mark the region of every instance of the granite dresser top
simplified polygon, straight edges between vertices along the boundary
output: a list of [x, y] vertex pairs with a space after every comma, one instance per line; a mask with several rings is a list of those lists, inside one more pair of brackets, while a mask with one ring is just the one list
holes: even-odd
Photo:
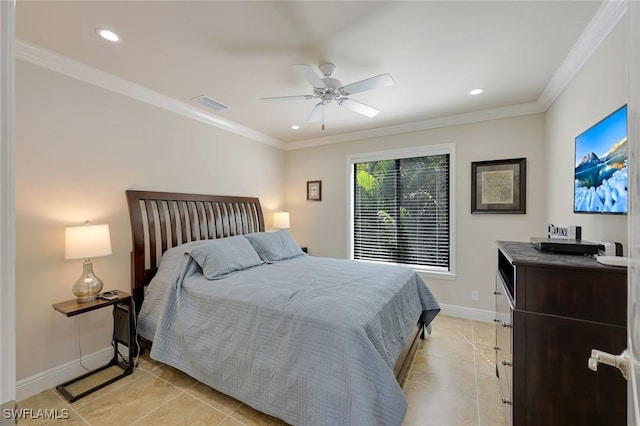
[[577, 267], [582, 268], [591, 268], [601, 270], [609, 270], [625, 272], [627, 268], [609, 266], [598, 263], [593, 255], [561, 254], [542, 251], [533, 246], [531, 242], [497, 241], [496, 243], [500, 250], [513, 265], [546, 265], [573, 268]]

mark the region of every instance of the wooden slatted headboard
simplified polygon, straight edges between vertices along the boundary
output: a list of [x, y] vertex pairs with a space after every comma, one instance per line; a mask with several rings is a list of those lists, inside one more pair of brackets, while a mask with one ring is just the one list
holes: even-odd
[[131, 257], [132, 276], [131, 286], [136, 308], [138, 311], [144, 298], [144, 289], [156, 273], [162, 254], [170, 248], [190, 241], [212, 239], [264, 231], [264, 218], [258, 198], [143, 191], [127, 190], [126, 194], [129, 208], [133, 246]]

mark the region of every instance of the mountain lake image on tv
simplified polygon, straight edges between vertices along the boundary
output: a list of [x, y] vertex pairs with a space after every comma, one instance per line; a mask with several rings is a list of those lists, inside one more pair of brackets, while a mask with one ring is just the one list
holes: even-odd
[[600, 121], [596, 124], [575, 138], [575, 158], [574, 213], [596, 213], [627, 214], [627, 163], [628, 159], [627, 128], [627, 106], [625, 105]]

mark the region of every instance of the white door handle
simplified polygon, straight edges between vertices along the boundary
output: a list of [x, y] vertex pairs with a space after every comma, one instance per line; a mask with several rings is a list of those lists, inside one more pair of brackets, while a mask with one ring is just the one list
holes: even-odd
[[612, 354], [594, 349], [592, 349], [591, 356], [588, 360], [588, 368], [596, 372], [599, 364], [604, 364], [616, 367], [620, 370], [624, 378], [628, 380], [629, 362], [629, 356], [626, 349], [619, 355], [612, 355]]

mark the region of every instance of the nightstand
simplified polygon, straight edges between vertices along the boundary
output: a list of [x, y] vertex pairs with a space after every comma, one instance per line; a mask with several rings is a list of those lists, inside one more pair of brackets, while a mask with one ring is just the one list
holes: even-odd
[[[135, 321], [132, 295], [120, 290], [115, 290], [119, 298], [111, 300], [99, 299], [94, 301], [81, 303], [74, 299], [52, 305], [54, 309], [68, 317], [74, 316], [106, 307], [113, 306], [113, 314], [114, 328], [112, 344], [114, 349], [113, 358], [105, 365], [55, 387], [69, 402], [73, 402], [118, 380], [133, 373], [134, 365], [134, 348], [136, 344]], [[66, 387], [113, 366], [119, 366], [123, 372], [75, 395], [69, 391]], [[118, 344], [128, 345], [128, 360], [118, 361]]]

